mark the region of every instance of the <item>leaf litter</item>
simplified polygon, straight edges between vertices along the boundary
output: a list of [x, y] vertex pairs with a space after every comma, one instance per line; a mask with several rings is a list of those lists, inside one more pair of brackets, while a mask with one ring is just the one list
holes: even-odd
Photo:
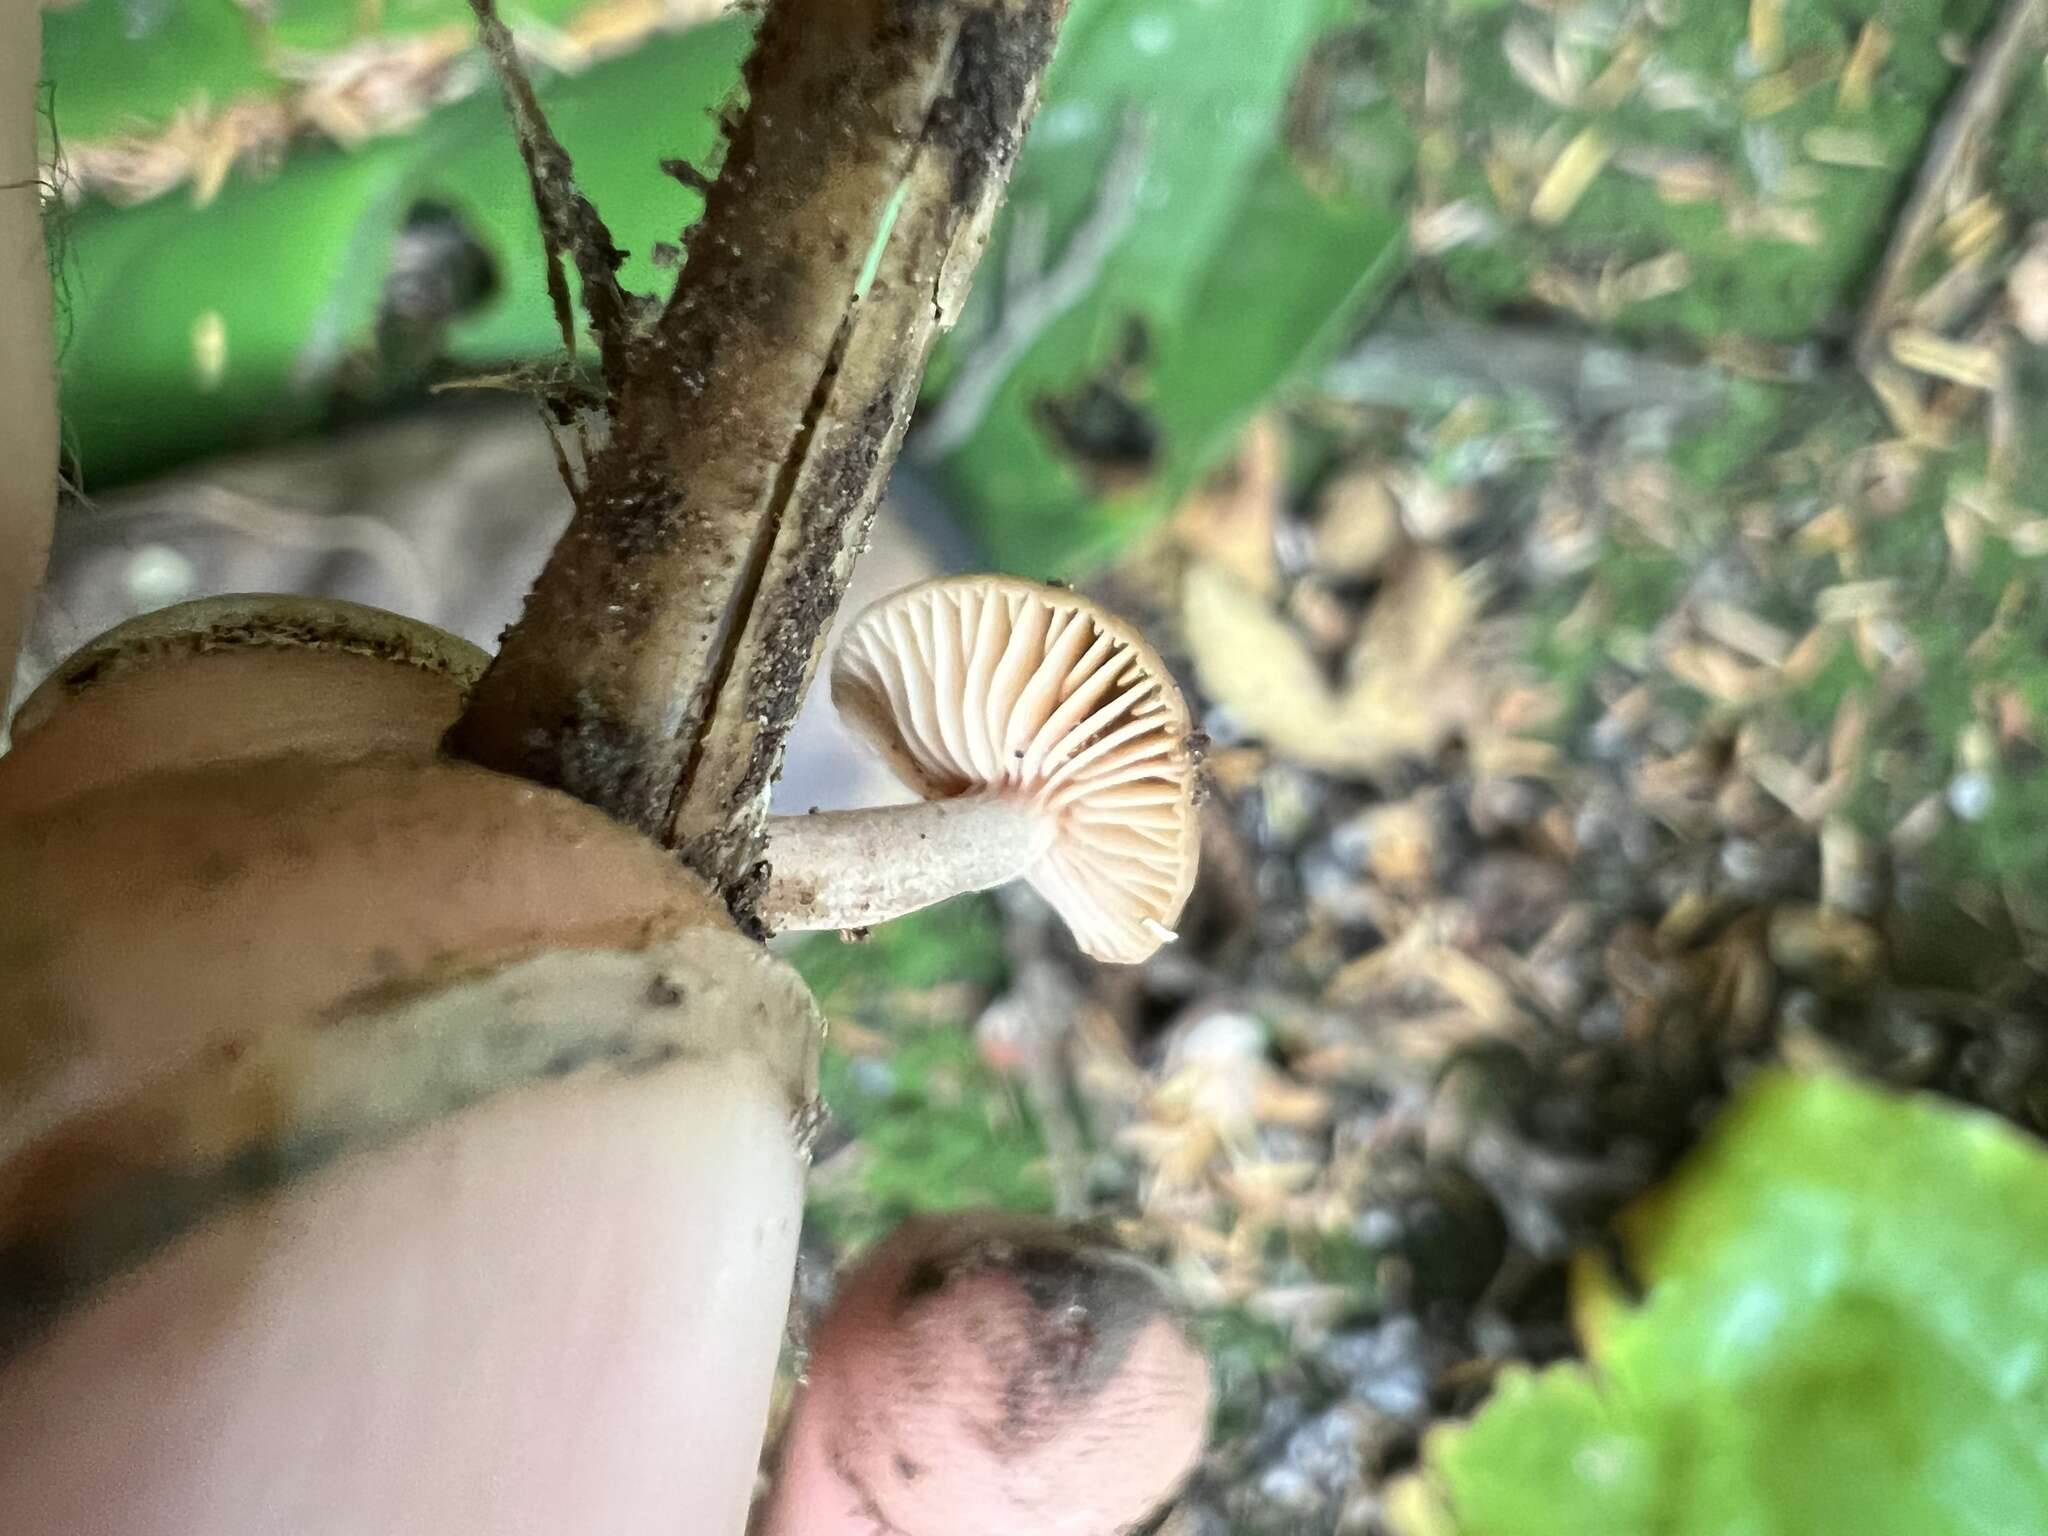
[[[1869, 382], [1784, 340], [1743, 336], [1740, 312], [1693, 358], [1615, 334], [1437, 311], [1427, 288], [1330, 369], [1324, 388], [1263, 419], [1166, 531], [1097, 583], [1156, 635], [1192, 690], [1211, 741], [1206, 873], [1177, 945], [1133, 976], [1089, 972], [1046, 930], [1039, 955], [1067, 967], [1085, 1030], [1050, 1022], [1089, 1162], [1088, 1204], [1164, 1265], [1219, 1331], [1223, 1399], [1216, 1445], [1163, 1531], [1388, 1531], [1385, 1496], [1434, 1424], [1470, 1411], [1500, 1371], [1573, 1355], [1564, 1269], [1695, 1141], [1732, 1088], [1763, 1065], [1823, 1065], [1985, 1106], [2032, 1132], [2048, 1132], [2048, 903], [2027, 891], [2025, 854], [1994, 850], [2041, 753], [2048, 683], [2022, 654], [2048, 637], [2036, 595], [2048, 521], [2010, 466], [2036, 463], [2048, 290], [2036, 207], [2015, 208], [1983, 168], [1950, 196], [1941, 235]], [[1611, 179], [1648, 178], [1671, 208], [1709, 202], [1737, 245], [1817, 246], [1830, 208], [1811, 199], [1816, 177], [1904, 172], [1895, 150], [1856, 121], [1886, 77], [1892, 39], [1875, 20], [1816, 50], [1794, 6], [1756, 0], [1741, 29], [1753, 77], [1727, 98], [1765, 127], [1815, 108], [1850, 116], [1773, 135], [1771, 176], [1579, 120], [1619, 48], [1583, 47], [1546, 8], [1518, 7], [1504, 42], [1506, 66], [1569, 132], [1493, 141], [1502, 200], [1416, 187], [1426, 258], [1483, 247], [1495, 228], [1561, 229]], [[1701, 280], [1684, 249], [1532, 263], [1526, 294], [1598, 328]], [[1608, 92], [1681, 96], [1655, 26], [1620, 27], [1639, 44]], [[1458, 62], [1432, 53], [1430, 89], [1451, 102]]]
[[[1221, 1393], [1215, 1444], [1161, 1532], [1389, 1532], [1387, 1498], [1433, 1426], [1471, 1412], [1500, 1374], [1577, 1355], [1565, 1281], [1572, 1255], [1613, 1245], [1613, 1220], [1693, 1146], [1735, 1086], [1769, 1065], [1818, 1066], [1956, 1098], [2048, 1134], [2048, 904], [2029, 877], [2048, 856], [2048, 611], [2047, 204], [1995, 153], [1965, 157], [1937, 188], [1928, 245], [1888, 301], [1878, 349], [1844, 360], [1845, 310], [1886, 240], [1843, 234], [1928, 152], [1876, 119], [1928, 51], [1850, 9], [1774, 0], [1706, 13], [1673, 0], [1432, 10], [1406, 105], [1420, 137], [1408, 295], [1309, 390], [1263, 417], [1161, 533], [1092, 584], [1160, 642], [1210, 737], [1203, 876], [1176, 943], [1137, 972], [1088, 968], [1024, 898], [1005, 898], [1011, 983], [990, 995], [982, 1039], [1030, 1037], [1039, 1067], [1017, 1091], [1059, 1152], [1066, 1195], [1170, 1271], [1210, 1333]], [[1833, 305], [1763, 313], [1747, 303], [1772, 270]], [[2038, 162], [2048, 76], [2020, 90]], [[1469, 31], [1494, 26], [1486, 64]]]

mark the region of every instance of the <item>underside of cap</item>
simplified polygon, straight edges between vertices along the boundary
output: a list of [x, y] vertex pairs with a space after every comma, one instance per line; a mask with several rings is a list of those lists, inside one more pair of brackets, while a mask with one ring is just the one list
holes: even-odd
[[1054, 846], [1026, 875], [1031, 885], [1060, 912], [1083, 951], [1100, 960], [1135, 964], [1169, 940], [1196, 873], [1195, 767], [1187, 708], [1161, 659], [1134, 631], [1070, 591], [1015, 577], [944, 578], [913, 587], [873, 606], [851, 627], [835, 662], [831, 694], [842, 716], [880, 750], [899, 777], [929, 800], [990, 792], [1026, 798], [1057, 822]]

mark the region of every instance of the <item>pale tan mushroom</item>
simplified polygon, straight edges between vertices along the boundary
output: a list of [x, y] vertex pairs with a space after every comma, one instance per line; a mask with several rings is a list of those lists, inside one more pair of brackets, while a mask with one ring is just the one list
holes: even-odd
[[1159, 656], [1123, 623], [1069, 590], [1009, 577], [972, 575], [922, 583], [875, 604], [851, 627], [838, 653], [830, 683], [836, 709], [924, 800], [914, 805], [774, 818], [769, 829], [770, 880], [761, 915], [776, 930], [859, 929], [963, 893], [1023, 878], [1058, 911], [1084, 952], [1105, 962], [1138, 963], [1170, 939], [1196, 873], [1195, 767], [1187, 708]]

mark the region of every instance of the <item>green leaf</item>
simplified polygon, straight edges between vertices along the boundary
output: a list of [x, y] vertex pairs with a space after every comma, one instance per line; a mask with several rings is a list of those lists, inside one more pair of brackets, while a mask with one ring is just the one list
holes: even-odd
[[1646, 1299], [1632, 1306], [1590, 1274], [1582, 1291], [1590, 1363], [1507, 1375], [1477, 1419], [1429, 1437], [1426, 1508], [1408, 1511], [1410, 1530], [1489, 1536], [2005, 1536], [2048, 1529], [2048, 1152], [1997, 1120], [1927, 1100], [1897, 1098], [1841, 1079], [1773, 1074], [1753, 1086], [1684, 1169], [1624, 1224]]
[[[299, 80], [318, 75], [322, 57], [369, 42], [391, 42], [452, 26], [472, 26], [468, 0], [277, 0], [259, 7], [236, 0], [80, 0], [77, 4], [49, 8], [44, 17], [44, 75], [59, 85], [52, 102], [57, 129], [67, 141], [97, 141], [119, 134], [155, 135], [181, 114], [285, 98]], [[515, 30], [561, 25], [592, 5], [594, 0], [523, 0], [500, 8]]]
[[[276, 178], [232, 180], [205, 209], [171, 197], [128, 209], [91, 205], [67, 220], [59, 247], [60, 306], [64, 314], [63, 401], [69, 446], [95, 488], [244, 442], [305, 430], [390, 391], [378, 373], [376, 323], [398, 235], [414, 209], [450, 210], [485, 254], [495, 288], [441, 338], [442, 357], [460, 369], [481, 369], [560, 353], [560, 337], [547, 291], [538, 227], [513, 137], [496, 93], [481, 93], [435, 114], [415, 136], [376, 141], [351, 154], [331, 149], [297, 153]], [[544, 85], [542, 95], [584, 187], [607, 213], [619, 243], [633, 253], [621, 276], [644, 290], [667, 284], [648, 259], [656, 242], [677, 240], [702, 203], [658, 170], [664, 156], [703, 157], [717, 144], [716, 110], [735, 87], [750, 28], [738, 17], [656, 42], [632, 55]]]
[[250, 11], [230, 0], [193, 0], [154, 6], [132, 4], [129, 0], [84, 0], [80, 5], [50, 8], [43, 18], [45, 79], [54, 83], [52, 109], [63, 137], [76, 141], [161, 128], [180, 107], [205, 103], [215, 107], [252, 94], [271, 92], [278, 83], [262, 57], [259, 31]]
[[[1289, 102], [1312, 46], [1354, 8], [1324, 0], [1207, 0], [1198, 6], [1149, 0], [1076, 0], [1039, 120], [1019, 162], [1005, 219], [960, 326], [935, 363], [932, 391], [941, 397], [994, 368], [1001, 378], [965, 439], [944, 445], [940, 469], [995, 562], [1007, 568], [1054, 576], [1108, 555], [1172, 504], [1215, 459], [1254, 410], [1344, 332], [1399, 276], [1403, 243], [1397, 188], [1413, 157], [1405, 126], [1390, 106], [1372, 117], [1380, 152], [1366, 185], [1312, 192], [1286, 139]], [[1085, 281], [1070, 307], [1043, 306], [1040, 280], [1072, 258], [1078, 232], [1111, 227], [1119, 156], [1140, 166], [1134, 210]], [[1005, 358], [994, 327], [1041, 306], [1028, 347]], [[1043, 241], [1020, 240], [1019, 229], [1043, 230]]]
[[[1147, 126], [1142, 185], [1105, 259], [1008, 372], [978, 429], [941, 461], [944, 473], [1002, 563], [1049, 574], [1106, 553], [1173, 502], [1217, 456], [1254, 409], [1333, 340], [1395, 279], [1402, 247], [1396, 190], [1412, 155], [1405, 126], [1384, 95], [1363, 109], [1373, 152], [1365, 175], [1304, 177], [1286, 126], [1302, 62], [1355, 0], [1079, 0], [991, 260], [957, 344], [937, 360], [937, 381], [971, 368], [1004, 263], [1030, 264], [1018, 227], [1040, 228], [1054, 260], [1086, 218], [1121, 125], [1139, 113]], [[299, 146], [274, 177], [233, 176], [205, 209], [173, 195], [130, 210], [91, 205], [68, 215], [62, 228], [67, 432], [88, 483], [100, 487], [225, 448], [313, 428], [417, 386], [377, 346], [384, 286], [409, 215], [425, 206], [448, 209], [475, 242], [498, 284], [492, 297], [437, 338], [444, 371], [485, 373], [558, 353], [534, 216], [495, 91], [436, 110], [412, 136], [374, 140], [353, 153]], [[58, 127], [68, 142], [166, 124], [179, 109], [280, 90], [280, 59], [459, 21], [461, 0], [281, 0], [261, 18], [233, 0], [85, 0], [53, 15], [45, 49]], [[715, 144], [713, 113], [734, 88], [748, 25], [737, 19], [667, 39], [572, 78], [541, 81], [542, 97], [586, 187], [631, 255], [623, 278], [645, 292], [667, 286], [649, 255], [696, 216], [698, 201], [654, 169], [663, 156], [703, 157]], [[1047, 435], [1041, 401], [1074, 396], [1119, 356], [1137, 324], [1148, 342], [1131, 404], [1157, 445], [1145, 472], [1106, 495], [1071, 451]], [[512, 24], [544, 24], [584, 8], [588, 0], [533, 0], [505, 11]]]

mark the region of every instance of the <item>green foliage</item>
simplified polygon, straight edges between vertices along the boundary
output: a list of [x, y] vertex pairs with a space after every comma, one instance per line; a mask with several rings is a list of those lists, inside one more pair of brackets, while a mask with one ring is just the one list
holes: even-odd
[[[1925, 855], [1927, 869], [1943, 879], [2032, 879], [2048, 859], [2048, 779], [2039, 772], [2037, 751], [2020, 743], [2001, 749], [1986, 763], [1966, 760], [1965, 736], [1992, 730], [1997, 699], [2010, 696], [2036, 721], [2048, 720], [2048, 607], [2038, 596], [2048, 582], [2048, 552], [2026, 538], [1986, 528], [1970, 567], [1962, 569], [1944, 528], [1943, 508], [1954, 497], [1998, 503], [2001, 494], [1987, 489], [1988, 469], [1982, 440], [1968, 440], [1946, 456], [1930, 456], [1912, 502], [1892, 516], [1864, 518], [1859, 533], [1863, 577], [1896, 582], [1901, 627], [1912, 645], [1919, 669], [1911, 687], [1869, 669], [1847, 649], [1782, 701], [1793, 716], [1818, 728], [1832, 718], [1840, 701], [1853, 696], [1870, 712], [1876, 737], [1895, 749], [1876, 766], [1851, 809], [1868, 834], [1881, 838], [1918, 802], [1949, 791], [1963, 773], [1982, 773], [1980, 814], [1950, 816]], [[2010, 521], [2023, 525], [2039, 516], [2032, 488], [2048, 482], [2048, 412], [2034, 408], [2025, 422], [2028, 457], [2005, 498]], [[2043, 400], [2048, 377], [2022, 379], [2019, 394], [2029, 403]]]
[[830, 934], [809, 934], [791, 945], [787, 958], [801, 972], [822, 1009], [859, 1012], [877, 995], [895, 989], [918, 989], [963, 982], [992, 989], [1002, 981], [1006, 970], [1000, 921], [990, 901], [984, 896], [966, 896], [874, 928], [865, 939], [850, 942]]
[[1589, 1278], [1580, 1300], [1590, 1364], [1508, 1373], [1476, 1420], [1431, 1436], [1423, 1508], [1410, 1511], [1409, 1530], [1463, 1536], [2012, 1536], [2048, 1528], [2048, 1151], [1998, 1121], [1931, 1101], [1896, 1098], [1840, 1079], [1773, 1075], [1754, 1084], [1685, 1168], [1630, 1215], [1625, 1234], [1645, 1299], [1626, 1304], [1609, 1280]]
[[1756, 461], [1760, 452], [1785, 430], [1787, 419], [1797, 409], [1792, 390], [1739, 376], [1727, 379], [1720, 405], [1708, 421], [1673, 445], [1671, 460], [1674, 469], [1693, 485], [1705, 489], [1720, 488]]
[[[1010, 369], [977, 429], [942, 462], [995, 557], [1014, 568], [1053, 574], [1111, 548], [1157, 515], [1208, 465], [1259, 402], [1335, 339], [1399, 274], [1398, 186], [1410, 160], [1405, 125], [1389, 99], [1364, 85], [1340, 48], [1320, 59], [1314, 91], [1295, 92], [1314, 45], [1353, 10], [1349, 0], [1220, 0], [1180, 8], [1141, 0], [1077, 0], [1040, 120], [965, 325], [933, 373], [938, 384], [978, 365], [1002, 272], [1022, 282], [1033, 260], [1056, 262], [1088, 211], [1126, 125], [1143, 120], [1142, 184], [1106, 257]], [[127, 210], [91, 205], [68, 217], [66, 423], [86, 480], [102, 486], [241, 442], [313, 428], [420, 384], [378, 344], [377, 321], [407, 216], [422, 208], [450, 209], [486, 260], [496, 288], [438, 337], [443, 374], [547, 360], [558, 348], [527, 192], [495, 92], [484, 91], [431, 114], [418, 132], [343, 152], [299, 147], [275, 177], [234, 176], [205, 209], [173, 196]], [[387, 41], [465, 20], [463, 0], [392, 0], [370, 12], [350, 0], [285, 0], [258, 13], [231, 0], [174, 0], [141, 27], [128, 0], [87, 0], [51, 16], [45, 55], [58, 133], [71, 142], [164, 130], [182, 109], [284, 95], [311, 58], [371, 38]], [[734, 88], [748, 24], [737, 19], [667, 39], [574, 78], [540, 81], [544, 102], [588, 189], [632, 257], [624, 277], [645, 291], [666, 285], [648, 257], [696, 216], [697, 200], [655, 170], [661, 157], [702, 158], [715, 147], [712, 114]], [[1086, 404], [1074, 412], [1083, 447], [1054, 439], [1041, 406], [1080, 394], [1135, 416], [1151, 443], [1141, 472], [1109, 485], [1097, 471]], [[534, 0], [504, 13], [514, 27], [560, 25], [584, 0]], [[1035, 257], [1015, 235], [1021, 217], [1047, 236]]]
[[[538, 231], [523, 170], [496, 94], [484, 92], [433, 115], [414, 136], [373, 142], [356, 152], [306, 151], [271, 179], [236, 178], [203, 210], [174, 197], [127, 209], [91, 205], [71, 217], [62, 245], [67, 324], [62, 390], [67, 432], [88, 484], [103, 485], [247, 440], [307, 429], [327, 421], [352, 398], [379, 399], [394, 381], [378, 376], [377, 325], [395, 248], [409, 215], [421, 208], [448, 209], [487, 255], [491, 291], [438, 339], [448, 367], [477, 371], [560, 352]], [[632, 255], [622, 276], [645, 290], [662, 280], [648, 258], [657, 241], [677, 241], [702, 201], [658, 172], [660, 158], [706, 156], [716, 145], [715, 111], [732, 89], [750, 32], [736, 19], [657, 41], [635, 54], [541, 87], [558, 134], [572, 147], [578, 175]]]
[[1285, 1330], [1236, 1310], [1226, 1309], [1202, 1313], [1194, 1321], [1195, 1330], [1211, 1369], [1214, 1397], [1212, 1440], [1221, 1444], [1256, 1431], [1264, 1397], [1263, 1380], [1286, 1364], [1294, 1351]]
[[[467, 0], [274, 0], [260, 7], [233, 0], [181, 0], [158, 5], [129, 0], [80, 0], [77, 4], [49, 8], [44, 17], [46, 75], [58, 83], [57, 121], [65, 138], [97, 141], [120, 134], [161, 133], [180, 113], [289, 97], [299, 82], [317, 74], [323, 57], [367, 43], [394, 43], [452, 26], [467, 29], [473, 21]], [[560, 25], [590, 6], [592, 0], [525, 0], [499, 7], [502, 17], [517, 30]]]
[[1693, 566], [1684, 555], [1611, 536], [1602, 545], [1589, 578], [1600, 599], [1592, 611], [1577, 611], [1582, 588], [1575, 582], [1545, 592], [1533, 606], [1533, 660], [1567, 708], [1553, 727], [1567, 741], [1590, 722], [1600, 707], [1595, 685], [1612, 662], [1639, 657], [1652, 644], [1652, 633], [1679, 602]]
[[219, 104], [277, 87], [256, 43], [248, 11], [229, 0], [166, 7], [152, 26], [136, 27], [126, 0], [88, 0], [73, 8], [52, 8], [44, 17], [45, 76], [58, 84], [58, 121], [67, 138], [86, 139], [161, 128], [181, 105], [197, 102]]
[[964, 1026], [907, 1030], [887, 1057], [854, 1059], [828, 1049], [823, 1068], [823, 1095], [830, 1110], [859, 1138], [861, 1162], [855, 1190], [836, 1189], [813, 1204], [817, 1215], [842, 1246], [860, 1247], [908, 1216], [925, 1212], [981, 1207], [1044, 1213], [1052, 1208], [1042, 1143], [1035, 1127], [1000, 1079], [980, 1061]]
[[[1001, 357], [992, 332], [1041, 301], [1017, 296], [1067, 258], [1078, 230], [1111, 215], [1109, 167], [1124, 155], [1143, 167], [1131, 218], [1065, 310], [1043, 313], [966, 438], [943, 454], [942, 468], [994, 559], [1006, 568], [1054, 576], [1107, 555], [1158, 516], [1212, 463], [1255, 407], [1331, 345], [1400, 275], [1403, 245], [1398, 191], [1411, 161], [1406, 125], [1385, 94], [1346, 63], [1339, 32], [1317, 60], [1315, 111], [1288, 111], [1310, 50], [1356, 7], [1327, 0], [1219, 0], [1171, 7], [1152, 0], [1076, 0], [1040, 117], [1014, 178], [1009, 208], [967, 312], [932, 373], [935, 393], [954, 388]], [[1018, 239], [1020, 225], [1044, 231], [1044, 241]]]
[[[1824, 741], [1846, 703], [1864, 712], [1872, 749], [1841, 812], [1874, 842], [1883, 843], [1914, 808], [1949, 795], [1965, 774], [1978, 775], [1961, 799], [1970, 814], [1950, 813], [1914, 862], [1938, 882], [2031, 881], [2048, 860], [2048, 784], [2038, 747], [2023, 739], [1995, 742], [2002, 702], [2016, 703], [2026, 721], [2048, 721], [2048, 557], [2037, 488], [2048, 479], [2048, 360], [2022, 349], [2015, 358], [2023, 456], [2007, 487], [1996, 486], [1981, 433], [1922, 456], [1903, 504], [1883, 509], [1844, 495], [1859, 451], [1890, 434], [1860, 379], [1838, 372], [1802, 388], [1732, 381], [1720, 416], [1681, 442], [1672, 460], [1685, 481], [1675, 549], [1647, 543], [1621, 517], [1606, 531], [1590, 572], [1542, 592], [1532, 606], [1532, 656], [1566, 705], [1557, 727], [1571, 739], [1603, 705], [1599, 684], [1617, 665], [1652, 686], [1667, 706], [1695, 716], [1710, 710], [1781, 744]], [[1681, 607], [1696, 572], [1742, 548], [1744, 519], [1770, 503], [1789, 520], [1745, 605], [1798, 642], [1817, 628], [1819, 594], [1845, 580], [1890, 582], [1897, 593], [1891, 609], [1911, 660], [1895, 663], [1864, 655], [1842, 625], [1814, 671], [1785, 672], [1740, 705], [1712, 698], [1663, 671], [1652, 637]], [[1847, 559], [1792, 537], [1795, 525], [1838, 503], [1850, 509], [1853, 547]], [[1975, 534], [1967, 562], [1947, 531], [1951, 503], [1985, 510], [1960, 514]]]

